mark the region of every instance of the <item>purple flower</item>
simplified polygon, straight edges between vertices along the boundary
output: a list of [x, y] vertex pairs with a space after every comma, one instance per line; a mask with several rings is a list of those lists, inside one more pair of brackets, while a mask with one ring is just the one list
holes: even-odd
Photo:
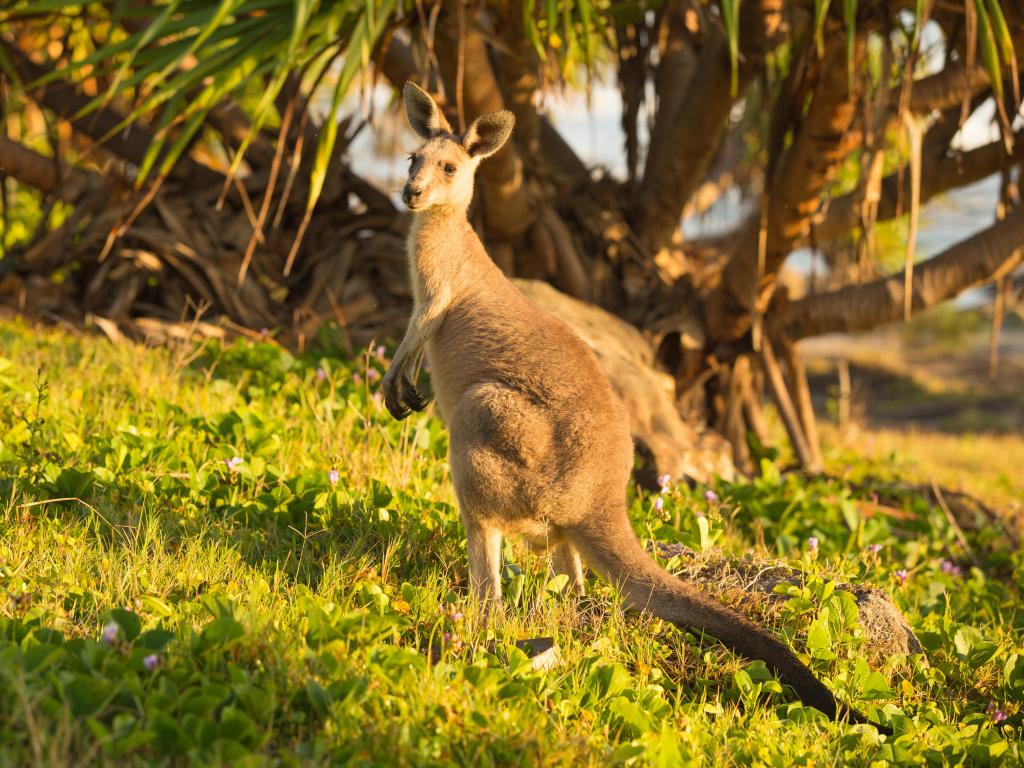
[[660, 513], [663, 509], [664, 504], [663, 500], [661, 496], [657, 496], [654, 501], [654, 510]]
[[668, 474], [664, 474], [658, 477], [658, 483], [660, 487], [660, 493], [668, 493], [671, 480], [671, 476]]
[[103, 627], [101, 638], [104, 643], [111, 646], [117, 639], [120, 629], [119, 625], [115, 622], [112, 621]]
[[957, 578], [962, 577], [962, 569], [957, 565], [948, 559], [942, 561], [940, 568], [942, 572]]
[[316, 371], [316, 378], [318, 382], [324, 382], [327, 378], [327, 374], [323, 367], [318, 367]]
[[239, 456], [234, 456], [231, 458], [225, 460], [225, 464], [230, 471], [234, 472], [238, 471], [239, 468], [243, 462], [243, 459]]
[[377, 359], [382, 361], [385, 359], [386, 349], [384, 345], [377, 346], [375, 351], [375, 355]]
[[153, 672], [160, 664], [161, 660], [159, 654], [151, 654], [143, 657], [143, 664], [146, 670]]
[[376, 407], [380, 408], [383, 403], [383, 394], [379, 391], [375, 391], [371, 397]]
[[1007, 712], [999, 707], [994, 701], [990, 701], [986, 710], [993, 722], [998, 723], [1005, 721], [1008, 716]]
[[457, 622], [461, 621], [464, 617], [463, 613], [459, 610], [455, 604], [449, 604], [448, 609], [448, 616], [452, 622]]
[[813, 554], [818, 552], [819, 546], [819, 541], [817, 537], [809, 537], [807, 540], [808, 551]]
[[713, 490], [709, 489], [704, 492], [704, 500], [710, 504], [715, 503], [719, 500], [718, 496]]
[[367, 372], [367, 380], [370, 382], [376, 382], [380, 377], [380, 373], [377, 369], [373, 368], [369, 368]]
[[894, 572], [896, 577], [900, 582], [902, 584], [906, 584], [908, 580], [909, 575], [907, 569], [899, 569]]
[[328, 474], [328, 480], [331, 485], [334, 486], [339, 482], [340, 476], [339, 472], [336, 468], [332, 468]]
[[877, 543], [869, 546], [868, 549], [869, 552], [876, 555], [883, 549], [883, 545]]
[[362, 380], [362, 379], [359, 373], [354, 373], [352, 378], [353, 382], [357, 385], [361, 384]]

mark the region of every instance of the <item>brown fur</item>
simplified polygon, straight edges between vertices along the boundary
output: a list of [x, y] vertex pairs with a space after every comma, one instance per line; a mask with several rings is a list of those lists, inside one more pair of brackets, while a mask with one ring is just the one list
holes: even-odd
[[[626, 490], [633, 462], [633, 446], [626, 410], [612, 390], [594, 354], [562, 321], [539, 310], [506, 278], [489, 257], [465, 215], [472, 196], [472, 177], [481, 159], [501, 147], [512, 127], [510, 113], [482, 116], [462, 138], [456, 137], [429, 96], [412, 84], [405, 85], [405, 101], [412, 126], [426, 141], [414, 156], [404, 197], [416, 215], [408, 243], [415, 304], [408, 330], [383, 381], [386, 404], [397, 419], [425, 405], [407, 376], [424, 348], [429, 358], [439, 409], [449, 428], [451, 473], [467, 535], [471, 587], [479, 599], [501, 604], [500, 555], [503, 535], [521, 534], [533, 545], [552, 548], [554, 568], [569, 575], [580, 594], [584, 586], [580, 557], [621, 590], [631, 607], [649, 611], [681, 627], [705, 630], [742, 655], [763, 660], [812, 705], [834, 718], [838, 710], [832, 694], [788, 648], [761, 629], [692, 586], [662, 571], [641, 547], [628, 519]], [[445, 166], [457, 166], [455, 174], [446, 173]]]

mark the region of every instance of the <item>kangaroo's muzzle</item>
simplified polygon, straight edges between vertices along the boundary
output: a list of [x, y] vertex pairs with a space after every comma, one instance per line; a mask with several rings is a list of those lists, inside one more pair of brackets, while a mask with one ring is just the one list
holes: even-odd
[[402, 197], [405, 204], [411, 207], [421, 198], [423, 192], [422, 188], [416, 187], [408, 183], [404, 186]]

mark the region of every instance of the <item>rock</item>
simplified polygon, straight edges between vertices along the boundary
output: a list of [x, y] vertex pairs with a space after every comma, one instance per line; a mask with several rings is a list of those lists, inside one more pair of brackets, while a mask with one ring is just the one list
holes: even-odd
[[530, 657], [531, 667], [536, 670], [550, 670], [560, 665], [562, 661], [560, 651], [552, 637], [541, 637], [527, 640], [516, 641], [515, 645]]
[[[661, 557], [666, 558], [680, 556], [682, 562], [677, 574], [716, 595], [731, 590], [757, 596], [757, 602], [780, 604], [789, 598], [774, 592], [775, 587], [784, 583], [799, 585], [804, 580], [801, 572], [778, 561], [748, 555], [741, 560], [731, 560], [716, 549], [698, 553], [680, 544], [668, 544], [657, 542], [656, 546]], [[923, 653], [923, 647], [905, 618], [884, 590], [860, 585], [840, 584], [838, 588], [852, 593], [857, 603], [860, 622], [868, 647], [873, 655], [882, 656]]]
[[715, 475], [730, 480], [735, 477], [730, 447], [724, 438], [713, 432], [699, 430], [683, 421], [675, 405], [673, 378], [666, 373], [654, 368], [654, 348], [638, 329], [600, 308], [565, 295], [545, 282], [519, 279], [513, 281], [536, 305], [568, 324], [594, 351], [619, 397], [624, 401], [630, 416], [632, 432], [641, 457], [650, 457], [654, 466], [646, 474], [645, 485], [653, 485], [654, 477], [667, 473], [675, 479], [688, 478], [700, 482], [709, 482]]
[[872, 649], [881, 655], [924, 653], [924, 649], [906, 619], [892, 601], [891, 597], [883, 591], [876, 588], [844, 585], [843, 589], [848, 589], [853, 593], [857, 603], [861, 626]]

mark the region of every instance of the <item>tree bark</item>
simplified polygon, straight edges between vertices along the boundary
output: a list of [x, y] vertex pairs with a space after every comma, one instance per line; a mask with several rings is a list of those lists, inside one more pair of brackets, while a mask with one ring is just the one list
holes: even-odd
[[[912, 312], [918, 313], [956, 296], [969, 288], [989, 282], [1008, 273], [1021, 263], [1024, 252], [1024, 213], [1017, 211], [983, 231], [925, 262], [916, 266], [913, 273]], [[903, 272], [871, 282], [807, 297], [784, 306], [779, 317], [773, 320], [794, 340], [828, 333], [864, 330], [904, 319]]]
[[781, 26], [782, 0], [760, 0], [755, 4], [745, 4], [740, 19], [742, 56], [738, 74], [738, 87], [735, 96], [731, 91], [732, 67], [725, 38], [719, 33], [709, 32], [685, 97], [679, 103], [676, 114], [658, 113], [657, 122], [667, 123], [668, 129], [654, 129], [666, 136], [662, 150], [649, 152], [645, 162], [644, 175], [633, 208], [633, 218], [638, 235], [651, 251], [656, 251], [670, 243], [677, 230], [684, 207], [702, 180], [716, 152], [722, 132], [733, 105], [762, 67], [764, 55], [771, 47]]
[[989, 77], [984, 68], [976, 65], [970, 70], [966, 69], [964, 62], [958, 60], [948, 63], [941, 71], [913, 82], [909, 103], [910, 110], [918, 114], [960, 106], [966, 93], [972, 97], [989, 86]]
[[805, 368], [802, 360], [794, 345], [785, 338], [779, 338], [779, 345], [780, 350], [785, 360], [789, 375], [789, 383], [795, 397], [795, 405], [812, 460], [812, 466], [823, 467], [824, 463], [814, 409]]
[[642, 19], [635, 23], [616, 25], [617, 50], [618, 54], [617, 79], [622, 102], [621, 117], [621, 124], [625, 138], [625, 147], [627, 174], [627, 183], [631, 189], [636, 184], [639, 155], [638, 119], [644, 98], [647, 74], [647, 63], [649, 48], [647, 23]]

